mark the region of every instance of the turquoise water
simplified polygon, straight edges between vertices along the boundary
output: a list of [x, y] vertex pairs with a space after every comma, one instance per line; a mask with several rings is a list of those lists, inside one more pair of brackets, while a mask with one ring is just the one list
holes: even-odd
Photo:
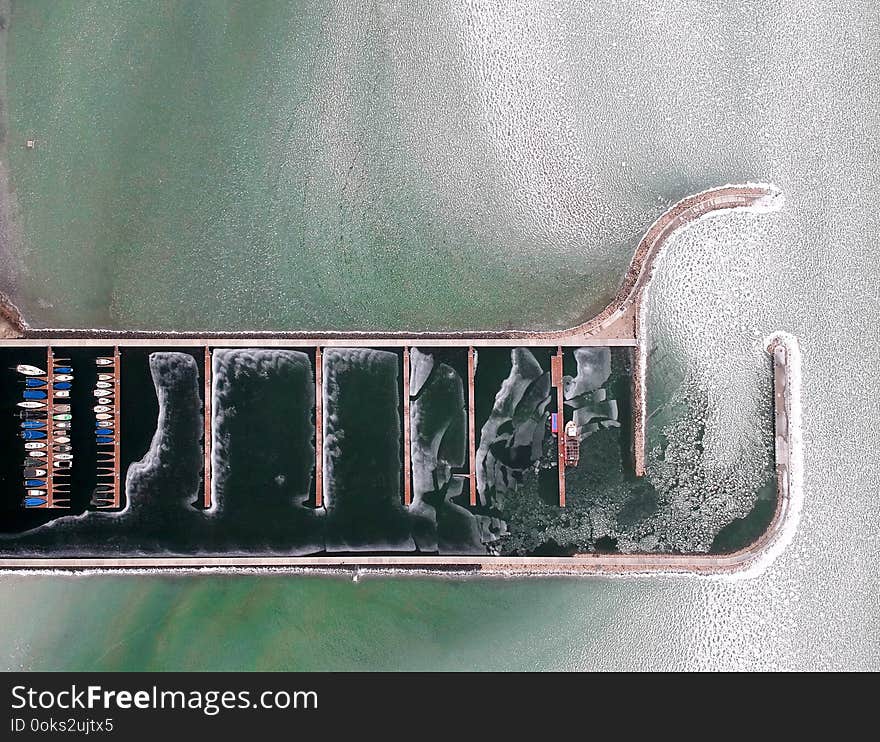
[[[199, 15], [186, 3], [18, 3], [7, 25], [8, 165], [20, 271], [4, 280], [35, 324], [409, 327], [567, 324], [614, 289], [638, 235], [669, 200], [726, 181], [771, 180], [786, 193], [786, 209], [772, 216], [730, 215], [695, 225], [673, 241], [651, 288], [652, 385], [706, 395], [707, 449], [721, 467], [736, 467], [756, 428], [762, 338], [774, 328], [800, 336], [804, 359], [804, 513], [793, 543], [761, 576], [741, 581], [688, 579], [545, 581], [344, 580], [254, 576], [222, 578], [3, 576], [0, 580], [0, 640], [8, 667], [139, 669], [207, 667], [348, 668], [694, 668], [880, 668], [880, 570], [877, 565], [880, 325], [875, 236], [879, 233], [877, 76], [880, 12], [874, 1], [792, 4], [778, 0], [664, 4], [631, 2], [483, 9], [438, 2], [411, 12], [399, 5], [265, 5], [253, 18], [218, 3]], [[26, 153], [20, 142], [32, 132], [39, 149]]]

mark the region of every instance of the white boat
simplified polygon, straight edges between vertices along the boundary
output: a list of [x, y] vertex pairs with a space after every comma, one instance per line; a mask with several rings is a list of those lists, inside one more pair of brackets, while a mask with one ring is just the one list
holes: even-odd
[[42, 489], [26, 489], [27, 496], [32, 497], [46, 497], [46, 490]]
[[31, 365], [25, 364], [20, 364], [15, 367], [15, 370], [19, 373], [29, 376], [42, 376], [47, 375], [45, 371], [37, 367]]
[[102, 397], [97, 399], [98, 403], [99, 401], [99, 406], [108, 406], [113, 404], [113, 402], [112, 398]]
[[99, 381], [112, 381], [115, 377], [111, 374], [103, 373], [99, 373], [97, 377]]
[[73, 455], [70, 453], [58, 453], [53, 456], [56, 461], [70, 461], [73, 459]]
[[102, 389], [95, 389], [92, 394], [97, 397], [109, 396], [113, 394], [112, 390]]
[[64, 436], [58, 436], [54, 438], [53, 442], [59, 444], [69, 444], [71, 440], [70, 437]]
[[112, 358], [100, 357], [95, 359], [96, 365], [101, 366], [108, 366], [113, 365], [114, 362]]
[[53, 394], [54, 398], [70, 398], [70, 390], [55, 390]]
[[44, 458], [48, 455], [45, 451], [39, 450], [28, 450], [28, 456], [31, 457], [40, 458]]
[[43, 449], [47, 446], [45, 442], [37, 441], [33, 441], [27, 442], [24, 445], [25, 450], [32, 451], [38, 449]]
[[71, 468], [72, 464], [70, 460], [58, 460], [58, 456], [55, 456], [54, 466], [58, 468]]
[[26, 401], [18, 402], [16, 405], [25, 409], [41, 409], [46, 407], [45, 402], [41, 402], [29, 400], [30, 401]]
[[105, 381], [97, 381], [96, 383], [96, 387], [100, 389], [111, 389], [113, 385], [111, 382]]
[[113, 419], [113, 415], [106, 413], [99, 413], [95, 415], [95, 416], [97, 420], [108, 420]]
[[54, 411], [60, 413], [69, 413], [71, 409], [70, 404], [62, 404], [60, 405], [54, 405]]
[[93, 408], [93, 412], [100, 413], [110, 412], [112, 409], [112, 407], [105, 405], [98, 405]]
[[61, 382], [66, 382], [73, 381], [74, 377], [72, 374], [61, 374], [54, 376], [54, 381]]

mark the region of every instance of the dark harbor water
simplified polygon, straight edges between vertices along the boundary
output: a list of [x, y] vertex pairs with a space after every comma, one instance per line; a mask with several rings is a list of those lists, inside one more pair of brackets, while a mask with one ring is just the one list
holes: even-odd
[[[55, 349], [70, 358], [74, 371], [71, 432], [74, 460], [70, 510], [23, 508], [22, 442], [18, 439], [23, 376], [14, 370], [17, 363], [45, 364], [46, 349], [2, 349], [4, 419], [2, 553], [25, 555], [218, 555], [401, 554], [568, 555], [593, 551], [658, 552], [732, 550], [750, 543], [767, 523], [775, 501], [771, 459], [755, 491], [736, 494], [749, 506], [718, 522], [689, 515], [690, 531], [679, 518], [670, 529], [680, 479], [706, 476], [699, 459], [675, 461], [662, 445], [652, 452], [648, 477], [635, 478], [632, 460], [632, 348], [565, 348], [563, 368], [564, 421], [578, 427], [580, 461], [566, 470], [567, 507], [559, 507], [557, 439], [550, 420], [559, 403], [550, 376], [551, 348], [478, 348], [476, 354], [475, 405], [477, 505], [469, 504], [467, 421], [467, 348], [411, 348], [410, 377], [412, 505], [403, 503], [402, 358], [401, 349], [325, 348], [323, 354], [323, 505], [316, 507], [315, 351], [259, 348], [212, 349], [211, 508], [204, 508], [204, 348], [123, 348], [121, 352], [121, 477], [125, 487], [118, 511], [96, 510], [90, 499], [95, 483], [95, 358], [113, 349]], [[723, 479], [715, 485], [725, 498], [738, 483]], [[700, 430], [696, 430], [691, 449], [700, 450]], [[703, 503], [724, 512], [725, 501]]]

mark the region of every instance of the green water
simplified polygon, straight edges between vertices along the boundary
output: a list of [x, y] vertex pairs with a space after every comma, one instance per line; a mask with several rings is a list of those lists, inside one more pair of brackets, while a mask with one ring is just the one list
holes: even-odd
[[[403, 64], [410, 52], [388, 50], [394, 22], [413, 23], [403, 7], [378, 20], [366, 8], [363, 33], [349, 29], [346, 17], [318, 3], [218, 0], [208, 3], [125, 0], [65, 4], [51, 0], [14, 4], [7, 49], [8, 153], [12, 187], [20, 218], [15, 226], [22, 269], [12, 296], [34, 326], [184, 329], [378, 329], [513, 326], [541, 321], [565, 322], [589, 310], [576, 275], [561, 278], [578, 299], [564, 318], [549, 310], [546, 295], [561, 277], [552, 266], [497, 251], [477, 230], [439, 221], [432, 189], [406, 147], [415, 100], [398, 100], [393, 65]], [[32, 136], [38, 143], [32, 151], [22, 145]], [[345, 48], [334, 57], [333, 43]]]

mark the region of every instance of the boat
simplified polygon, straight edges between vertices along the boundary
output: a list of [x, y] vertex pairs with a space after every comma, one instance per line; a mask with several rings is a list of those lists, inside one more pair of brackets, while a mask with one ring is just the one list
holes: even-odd
[[46, 391], [39, 389], [25, 389], [23, 392], [23, 399], [28, 400], [42, 400], [47, 398], [47, 394]]
[[73, 455], [69, 453], [59, 453], [54, 456], [55, 461], [70, 461], [73, 459]]
[[37, 507], [43, 505], [47, 502], [45, 498], [37, 497], [25, 497], [24, 503], [26, 507]]
[[53, 395], [56, 398], [69, 398], [71, 393], [69, 390], [61, 390], [59, 391], [55, 391]]
[[31, 441], [24, 444], [25, 450], [31, 451], [38, 449], [42, 449], [46, 447], [46, 443], [44, 442]]
[[47, 433], [45, 431], [41, 430], [26, 429], [21, 431], [21, 435], [22, 439], [27, 440], [38, 440], [47, 438]]
[[97, 420], [108, 420], [113, 419], [113, 415], [106, 413], [99, 413], [95, 415], [95, 416]]
[[25, 482], [25, 486], [31, 488], [37, 488], [46, 486], [46, 480], [42, 479], [26, 479]]
[[46, 424], [45, 420], [25, 420], [21, 423], [20, 427], [24, 429], [40, 429], [45, 428]]
[[70, 444], [71, 438], [67, 436], [56, 436], [54, 439], [54, 443], [61, 444]]
[[35, 489], [27, 489], [25, 493], [29, 496], [42, 497], [46, 497], [47, 494], [45, 490], [39, 489], [33, 488]]
[[38, 388], [43, 387], [47, 384], [47, 380], [42, 378], [34, 377], [29, 377], [25, 379], [25, 386], [28, 388]]
[[99, 397], [112, 396], [113, 392], [111, 390], [103, 389], [96, 389], [92, 392], [94, 396]]
[[45, 451], [37, 450], [28, 450], [28, 459], [35, 458], [40, 459], [46, 457], [47, 455]]
[[100, 444], [103, 443], [113, 443], [115, 439], [111, 436], [100, 435], [96, 437], [96, 442]]
[[108, 366], [113, 365], [114, 361], [112, 358], [103, 357], [99, 357], [95, 359], [96, 366]]
[[58, 404], [54, 406], [54, 412], [62, 412], [69, 413], [71, 410], [71, 406], [68, 404]]
[[56, 375], [58, 374], [67, 375], [72, 374], [73, 369], [69, 366], [56, 366], [53, 370]]
[[58, 468], [71, 468], [72, 462], [68, 460], [59, 460], [55, 456], [54, 466]]
[[45, 477], [48, 471], [45, 469], [34, 467], [28, 467], [23, 470], [23, 476], [28, 479], [36, 477]]
[[96, 376], [99, 381], [107, 381], [114, 380], [114, 375], [112, 374], [104, 373], [100, 373]]
[[115, 431], [111, 428], [99, 428], [95, 430], [96, 435], [112, 435]]
[[98, 405], [92, 408], [97, 413], [106, 412], [110, 412], [112, 409], [112, 407], [105, 405]]
[[113, 404], [113, 400], [110, 398], [99, 398], [97, 401], [103, 406], [110, 406]]
[[46, 372], [39, 368], [31, 365], [25, 364], [20, 364], [15, 367], [15, 369], [17, 372], [27, 376], [45, 376]]
[[53, 452], [58, 453], [63, 453], [68, 452], [72, 450], [72, 445], [53, 445]]
[[45, 402], [31, 401], [23, 401], [17, 403], [17, 406], [21, 407], [25, 409], [33, 410], [45, 408], [46, 405]]
[[53, 424], [56, 429], [63, 430], [68, 430], [72, 427], [70, 422], [59, 422], [57, 421]]
[[114, 421], [110, 420], [112, 421], [96, 421], [95, 426], [98, 427], [110, 427], [114, 425]]
[[56, 381], [53, 385], [54, 390], [68, 390], [72, 388], [72, 383], [68, 381]]
[[53, 420], [68, 421], [72, 419], [72, 415], [68, 413], [63, 414], [59, 414], [53, 415]]
[[579, 462], [580, 444], [579, 437], [580, 431], [573, 419], [565, 424], [564, 433], [564, 452], [565, 466], [576, 467]]
[[98, 388], [107, 389], [111, 389], [113, 385], [111, 382], [107, 381], [97, 381], [96, 383], [96, 387]]
[[56, 374], [54, 377], [54, 381], [59, 382], [72, 382], [75, 377], [71, 374]]

